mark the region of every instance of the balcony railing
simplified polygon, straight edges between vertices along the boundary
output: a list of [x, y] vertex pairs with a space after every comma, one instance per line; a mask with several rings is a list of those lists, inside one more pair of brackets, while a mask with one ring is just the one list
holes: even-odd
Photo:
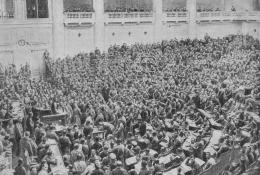
[[0, 20], [11, 19], [15, 18], [14, 17], [14, 13], [12, 12], [0, 12]]
[[94, 23], [95, 17], [95, 13], [89, 12], [65, 12], [64, 15], [64, 23], [67, 24], [72, 23], [70, 24], [75, 24]]
[[254, 20], [259, 21], [260, 19], [260, 12], [255, 11], [247, 12], [248, 11], [238, 12], [225, 11], [221, 12], [203, 12], [197, 13], [197, 20], [200, 21], [213, 21], [215, 20], [220, 21], [231, 20], [229, 21], [236, 20], [243, 20], [247, 21], [250, 20]]
[[105, 13], [105, 20], [107, 23], [112, 22], [126, 23], [127, 22], [152, 22], [153, 20], [153, 13], [151, 12], [130, 12], [132, 13], [124, 12], [114, 12], [110, 13]]
[[166, 21], [170, 22], [171, 21], [188, 21], [189, 15], [189, 13], [187, 12], [167, 12], [163, 14], [163, 20]]
[[[260, 12], [254, 11], [247, 12], [247, 11], [242, 12], [222, 11], [216, 11], [214, 12], [198, 12], [196, 19], [198, 22], [203, 21], [228, 21], [239, 20], [248, 21], [253, 20], [260, 21]], [[105, 23], [143, 23], [147, 22], [152, 23], [154, 20], [154, 12], [130, 12], [132, 13], [124, 12], [107, 12], [109, 13], [104, 13], [104, 17]], [[77, 25], [80, 24], [84, 24], [95, 23], [95, 13], [89, 12], [64, 12], [64, 20], [65, 24], [73, 24]], [[169, 22], [188, 22], [189, 18], [189, 12], [164, 12], [162, 17], [162, 21]], [[14, 17], [9, 15], [9, 18]]]

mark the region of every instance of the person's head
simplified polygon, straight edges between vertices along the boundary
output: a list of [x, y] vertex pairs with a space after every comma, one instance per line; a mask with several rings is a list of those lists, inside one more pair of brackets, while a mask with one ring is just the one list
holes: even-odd
[[77, 154], [77, 161], [83, 160], [81, 159], [83, 158], [81, 154]]
[[101, 164], [100, 161], [95, 161], [95, 167], [96, 169], [100, 169], [101, 168]]
[[47, 161], [43, 161], [40, 166], [39, 170], [42, 171], [47, 171], [48, 170], [48, 166]]
[[110, 156], [111, 161], [116, 161], [116, 155], [114, 153], [110, 153], [109, 158]]
[[18, 160], [18, 166], [22, 166], [23, 164], [23, 160], [24, 159], [20, 158]]
[[122, 165], [123, 165], [121, 161], [117, 161], [116, 163], [117, 167], [122, 167]]
[[183, 170], [179, 167], [178, 169], [178, 173], [181, 173], [182, 171]]
[[25, 138], [29, 138], [30, 136], [30, 132], [28, 131], [27, 130], [24, 134]]
[[147, 161], [143, 160], [141, 163], [142, 168], [146, 168], [147, 164]]
[[75, 150], [79, 149], [79, 144], [77, 143], [75, 143], [73, 149]]
[[52, 156], [52, 151], [49, 150], [47, 153], [47, 156]]

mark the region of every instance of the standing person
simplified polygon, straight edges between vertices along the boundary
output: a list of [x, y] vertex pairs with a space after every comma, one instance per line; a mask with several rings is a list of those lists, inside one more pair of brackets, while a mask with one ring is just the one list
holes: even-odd
[[28, 168], [27, 166], [29, 166], [30, 157], [35, 156], [36, 156], [37, 149], [33, 143], [32, 145], [32, 140], [29, 138], [30, 134], [28, 131], [24, 133], [24, 137], [20, 140], [20, 156], [25, 162], [25, 167]]
[[146, 161], [142, 161], [141, 165], [141, 169], [139, 175], [149, 175], [149, 170], [147, 168], [147, 162]]
[[71, 123], [76, 124], [79, 126], [81, 126], [81, 118], [80, 120], [81, 116], [81, 112], [79, 108], [76, 103], [74, 103], [72, 108], [73, 108], [72, 120]]
[[19, 154], [20, 156], [20, 141], [22, 137], [23, 133], [22, 125], [21, 125], [20, 121], [16, 119], [15, 121], [14, 119], [14, 140], [15, 138], [14, 142], [15, 140], [14, 144], [14, 148], [16, 148], [15, 154], [18, 156]]
[[23, 165], [23, 159], [21, 158], [19, 158], [17, 167], [15, 169], [14, 175], [28, 175], [28, 172], [27, 174], [26, 170]]
[[75, 172], [79, 173], [80, 174], [84, 172], [87, 166], [85, 160], [84, 162], [83, 158], [81, 154], [79, 154], [78, 153], [77, 158], [73, 165]]
[[59, 140], [60, 141], [61, 151], [63, 155], [70, 152], [71, 143], [70, 139], [66, 136], [66, 131], [64, 131], [63, 130], [62, 135]]

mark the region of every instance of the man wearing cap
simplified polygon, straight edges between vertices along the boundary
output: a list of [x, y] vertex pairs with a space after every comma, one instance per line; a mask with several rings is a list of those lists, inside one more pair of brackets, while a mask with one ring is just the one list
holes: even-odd
[[25, 168], [24, 169], [23, 163], [23, 159], [21, 158], [19, 158], [18, 163], [18, 165], [15, 169], [14, 175], [28, 175]]
[[92, 126], [90, 121], [88, 120], [86, 120], [85, 125], [83, 131], [84, 135], [86, 136], [84, 137], [91, 136], [93, 132], [93, 126]]
[[[22, 137], [23, 133], [22, 125], [21, 124], [19, 120], [17, 119], [15, 120], [14, 121], [14, 137], [15, 139], [14, 148], [16, 148], [16, 155], [19, 155], [20, 153], [20, 141]], [[1, 128], [1, 124], [0, 126]]]
[[107, 145], [108, 144], [104, 145], [104, 147], [103, 151], [100, 152], [100, 156], [102, 160], [103, 158], [108, 156], [109, 152], [108, 154], [109, 146]]
[[60, 141], [61, 151], [64, 156], [65, 153], [69, 153], [70, 151], [71, 143], [70, 139], [66, 136], [66, 131], [64, 131], [63, 130], [62, 135], [59, 140]]
[[79, 155], [78, 153], [77, 158], [73, 165], [75, 172], [79, 174], [83, 173], [87, 166], [85, 161], [82, 159], [82, 155], [80, 153]]
[[79, 154], [82, 155], [82, 159], [84, 160], [85, 158], [83, 153], [80, 149], [79, 151], [79, 145], [77, 142], [74, 146], [73, 151], [72, 149], [71, 154], [70, 161], [73, 163], [76, 161]]
[[25, 132], [24, 135], [24, 136], [20, 141], [20, 155], [23, 159], [24, 158], [25, 161], [26, 157], [26, 152], [28, 152], [28, 156], [36, 156], [37, 152], [37, 146], [33, 140], [31, 138], [30, 140], [30, 136], [29, 138], [30, 134], [29, 132]]
[[99, 137], [95, 137], [94, 139], [94, 143], [91, 147], [91, 149], [97, 150], [96, 151], [96, 152], [100, 152], [99, 151], [102, 147], [101, 143], [99, 143], [100, 138]]
[[139, 173], [139, 175], [149, 175], [149, 171], [147, 167], [147, 163], [144, 159], [141, 163], [141, 169]]
[[113, 170], [117, 167], [116, 162], [117, 162], [116, 155], [114, 153], [110, 153], [109, 158], [110, 156], [110, 163], [109, 163], [111, 170]]
[[96, 161], [95, 164], [95, 170], [90, 174], [93, 175], [105, 175], [105, 173], [101, 168], [101, 163], [98, 161]]
[[117, 167], [111, 172], [111, 175], [128, 175], [128, 173], [122, 166], [122, 162], [121, 161], [117, 161], [116, 163]]

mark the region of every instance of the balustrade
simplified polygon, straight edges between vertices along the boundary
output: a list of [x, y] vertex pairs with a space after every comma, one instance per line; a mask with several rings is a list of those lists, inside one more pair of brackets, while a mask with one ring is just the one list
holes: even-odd
[[65, 12], [64, 15], [64, 20], [65, 24], [70, 23], [94, 23], [95, 18], [95, 14], [91, 12]]
[[189, 13], [187, 12], [169, 12], [162, 14], [164, 15], [163, 20], [166, 21], [188, 21]]
[[65, 15], [66, 18], [73, 18], [71, 19], [76, 18], [92, 18], [92, 13], [90, 12], [66, 12]]
[[217, 20], [221, 21], [226, 20], [259, 20], [260, 18], [260, 12], [255, 11], [247, 12], [248, 11], [238, 12], [225, 11], [221, 12], [203, 12], [197, 13], [197, 20], [200, 21], [204, 21], [204, 20], [208, 21]]
[[[199, 21], [208, 20], [206, 21], [218, 20], [222, 21], [223, 20], [260, 20], [260, 12], [256, 11], [245, 11], [241, 12], [225, 11], [219, 11], [215, 12], [198, 12], [197, 15], [197, 21]], [[152, 12], [129, 12], [131, 13], [125, 12], [111, 12], [107, 13], [104, 13], [104, 18], [105, 16], [106, 21], [116, 20], [118, 21], [122, 19], [122, 21], [127, 21], [129, 18], [131, 22], [138, 19], [138, 21], [147, 20], [153, 20], [154, 13]], [[86, 21], [86, 22], [95, 20], [95, 13], [89, 12], [65, 12], [64, 15], [64, 21], [70, 22], [69, 21], [75, 22], [73, 21], [77, 20]], [[165, 12], [164, 14], [163, 12], [163, 17], [164, 21], [187, 21], [189, 16], [189, 12]], [[15, 17], [13, 12], [0, 12], [0, 20], [3, 20], [14, 19]]]
[[105, 22], [115, 22], [119, 23], [132, 22], [142, 22], [147, 21], [152, 22], [154, 20], [153, 17], [153, 13], [151, 12], [119, 12], [115, 12], [111, 13], [105, 13]]

